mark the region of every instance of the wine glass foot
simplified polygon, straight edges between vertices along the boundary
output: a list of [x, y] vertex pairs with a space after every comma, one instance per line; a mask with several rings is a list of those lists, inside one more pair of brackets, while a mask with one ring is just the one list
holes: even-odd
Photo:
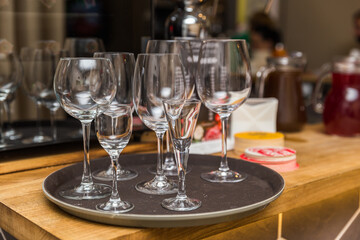
[[194, 210], [200, 207], [201, 205], [201, 201], [197, 199], [194, 199], [186, 197], [182, 198], [174, 197], [172, 198], [164, 199], [161, 204], [165, 209], [176, 211], [189, 211]]
[[229, 183], [240, 182], [244, 180], [247, 176], [245, 173], [239, 173], [231, 170], [225, 171], [216, 170], [211, 172], [201, 174], [201, 178], [205, 180], [210, 182], [223, 183]]
[[96, 209], [102, 211], [114, 213], [122, 213], [127, 212], [133, 209], [134, 207], [134, 205], [133, 204], [126, 201], [116, 200], [111, 200], [111, 199], [107, 202], [96, 205]]
[[13, 140], [17, 140], [21, 138], [22, 136], [22, 135], [19, 131], [15, 131], [17, 130], [10, 128], [12, 129], [10, 129], [6, 131], [5, 132], [5, 137], [13, 141]]
[[178, 176], [178, 171], [176, 166], [167, 166], [163, 165], [163, 170], [165, 175], [168, 176]]
[[[165, 165], [164, 163], [163, 167], [163, 171], [166, 176], [178, 176], [178, 172], [177, 167], [176, 165]], [[156, 174], [156, 166], [153, 166], [149, 168], [148, 171], [153, 174]], [[189, 168], [188, 166], [187, 169], [186, 173], [189, 173], [191, 170], [190, 166]]]
[[39, 143], [52, 141], [52, 138], [48, 136], [41, 135], [37, 135], [32, 138], [25, 139], [22, 141], [24, 144]]
[[[113, 176], [112, 171], [112, 167], [110, 166], [111, 167], [106, 170], [101, 170], [95, 171], [92, 175], [94, 179], [104, 181], [112, 181]], [[124, 181], [133, 179], [137, 177], [138, 175], [139, 174], [135, 171], [130, 169], [119, 169], [117, 175], [117, 180], [120, 181]]]
[[9, 144], [5, 143], [0, 143], [0, 148], [4, 148], [9, 147]]
[[80, 185], [73, 188], [74, 189], [64, 190], [59, 192], [59, 195], [66, 199], [79, 200], [100, 199], [110, 196], [112, 190], [110, 186], [105, 184], [95, 183], [88, 185], [84, 184], [80, 184]]
[[138, 183], [135, 187], [137, 191], [147, 194], [158, 195], [163, 195], [177, 193], [178, 190], [176, 182], [170, 179], [168, 179], [164, 176], [155, 176], [151, 181]]

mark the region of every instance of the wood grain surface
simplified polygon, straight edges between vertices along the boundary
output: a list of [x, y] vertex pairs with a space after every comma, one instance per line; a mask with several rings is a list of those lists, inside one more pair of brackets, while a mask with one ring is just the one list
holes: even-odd
[[[308, 126], [301, 133], [286, 134], [285, 145], [297, 150], [297, 159], [300, 166], [298, 170], [282, 174], [285, 180], [285, 190], [281, 196], [262, 211], [249, 217], [237, 221], [227, 222], [215, 225], [183, 228], [152, 229], [128, 228], [95, 223], [77, 218], [64, 212], [46, 199], [42, 192], [41, 186], [45, 177], [54, 171], [63, 167], [81, 157], [81, 152], [57, 154], [54, 160], [44, 160], [49, 162], [31, 170], [16, 172], [10, 169], [7, 174], [0, 175], [0, 226], [11, 234], [20, 239], [141, 239], [199, 239], [213, 236], [230, 231], [234, 233], [244, 225], [268, 218], [272, 218], [283, 212], [312, 204], [335, 196], [360, 186], [360, 158], [358, 152], [360, 144], [360, 138], [346, 138], [326, 135], [321, 125]], [[133, 152], [140, 152], [142, 148], [134, 146]], [[27, 158], [29, 164], [33, 161], [40, 161], [36, 158]], [[238, 157], [235, 153], [230, 152], [229, 157]], [[1, 161], [2, 166], [9, 166]], [[48, 159], [46, 155], [40, 159]], [[21, 165], [21, 157], [18, 160]]]

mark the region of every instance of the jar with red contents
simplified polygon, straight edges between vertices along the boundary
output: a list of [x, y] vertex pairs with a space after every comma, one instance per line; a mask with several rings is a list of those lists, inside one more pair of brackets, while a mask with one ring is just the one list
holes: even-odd
[[[318, 80], [315, 88], [313, 100], [315, 112], [323, 113], [323, 119], [326, 132], [332, 134], [343, 136], [354, 136], [360, 134], [360, 58], [352, 57], [343, 57], [339, 58], [336, 58], [332, 64], [331, 68], [323, 71]], [[323, 79], [330, 73], [331, 71], [332, 79], [332, 87], [323, 104], [321, 101], [321, 92]]]

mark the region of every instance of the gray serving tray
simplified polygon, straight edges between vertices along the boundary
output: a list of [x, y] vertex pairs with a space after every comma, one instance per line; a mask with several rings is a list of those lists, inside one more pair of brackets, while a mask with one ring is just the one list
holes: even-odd
[[[284, 188], [284, 179], [276, 172], [258, 164], [236, 159], [228, 159], [231, 169], [246, 173], [247, 177], [244, 181], [237, 183], [210, 183], [200, 178], [200, 173], [218, 169], [221, 157], [205, 155], [190, 155], [189, 164], [192, 170], [186, 177], [187, 196], [202, 200], [202, 205], [199, 209], [188, 212], [177, 212], [164, 209], [160, 204], [162, 200], [176, 194], [157, 196], [144, 194], [136, 191], [134, 187], [138, 182], [152, 179], [153, 175], [147, 170], [156, 163], [157, 154], [137, 154], [120, 156], [120, 164], [124, 167], [136, 170], [140, 174], [137, 178], [127, 181], [119, 182], [118, 188], [122, 199], [133, 203], [135, 207], [132, 211], [121, 214], [113, 214], [95, 210], [95, 205], [108, 199], [78, 201], [65, 199], [58, 194], [62, 189], [80, 182], [83, 164], [79, 163], [61, 169], [49, 175], [43, 182], [43, 191], [48, 199], [70, 214], [86, 219], [102, 223], [125, 226], [138, 227], [181, 227], [213, 224], [240, 219], [263, 209], [280, 195]], [[110, 163], [109, 157], [92, 160], [92, 170], [107, 168]]]

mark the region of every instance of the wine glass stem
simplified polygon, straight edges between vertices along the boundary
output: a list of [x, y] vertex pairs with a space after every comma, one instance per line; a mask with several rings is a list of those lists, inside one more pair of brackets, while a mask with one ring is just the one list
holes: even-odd
[[0, 102], [0, 144], [4, 144], [5, 142], [5, 138], [3, 128], [3, 116], [2, 118], [3, 114], [2, 113], [3, 109], [3, 105], [2, 103], [4, 102]]
[[158, 176], [162, 176], [164, 175], [162, 166], [163, 158], [163, 140], [164, 132], [157, 132], [156, 134], [157, 138], [158, 152], [157, 164], [157, 168], [156, 175]]
[[36, 103], [37, 118], [37, 122], [38, 134], [39, 136], [43, 136], [44, 134], [43, 135], [43, 130], [41, 124], [41, 103], [42, 102], [38, 101]]
[[184, 198], [186, 197], [185, 182], [185, 172], [182, 170], [180, 170], [178, 174], [179, 174], [178, 191], [177, 198]]
[[118, 157], [116, 160], [117, 171], [120, 173], [121, 173], [122, 168], [119, 162]]
[[169, 135], [169, 131], [167, 131], [165, 135], [166, 135], [166, 156], [164, 161], [164, 165], [172, 165], [174, 164], [172, 160], [173, 159], [171, 155], [172, 154], [171, 152], [170, 139]]
[[110, 157], [111, 159], [113, 171], [112, 172], [113, 176], [112, 191], [111, 195], [110, 200], [120, 200], [120, 197], [117, 189], [117, 183], [118, 167], [118, 160], [119, 154], [112, 154]]
[[91, 177], [90, 162], [89, 152], [90, 140], [90, 134], [91, 122], [82, 122], [83, 137], [84, 155], [84, 167], [82, 179], [82, 184], [91, 185], [93, 184], [92, 175]]
[[223, 116], [221, 117], [222, 135], [222, 158], [220, 164], [219, 170], [223, 172], [225, 172], [229, 170], [227, 158], [227, 140], [228, 116]]
[[8, 124], [7, 127], [8, 125], [7, 129], [10, 130], [11, 130], [12, 120], [11, 122], [11, 118], [10, 103], [7, 101], [2, 102], [4, 103], [4, 109], [6, 113], [7, 117], [7, 122]]
[[178, 191], [177, 198], [186, 198], [185, 181], [186, 170], [187, 164], [188, 152], [187, 150], [183, 151], [181, 151], [175, 148], [175, 157], [177, 165], [178, 171], [178, 175], [179, 179], [178, 184]]
[[56, 140], [57, 138], [57, 130], [55, 122], [55, 116], [56, 110], [50, 110], [50, 123], [52, 131], [52, 136], [53, 140]]
[[166, 134], [166, 148], [168, 154], [170, 151], [170, 142], [169, 131], [167, 131]]

